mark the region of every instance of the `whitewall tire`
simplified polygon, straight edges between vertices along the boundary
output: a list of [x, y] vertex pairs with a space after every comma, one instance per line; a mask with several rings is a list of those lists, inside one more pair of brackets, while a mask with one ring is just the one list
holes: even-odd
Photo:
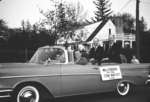
[[19, 102], [39, 102], [40, 100], [40, 94], [37, 88], [33, 86], [25, 86], [21, 88], [16, 95], [16, 101]]
[[130, 83], [126, 82], [119, 82], [117, 85], [117, 93], [121, 96], [126, 96], [132, 91], [132, 87]]

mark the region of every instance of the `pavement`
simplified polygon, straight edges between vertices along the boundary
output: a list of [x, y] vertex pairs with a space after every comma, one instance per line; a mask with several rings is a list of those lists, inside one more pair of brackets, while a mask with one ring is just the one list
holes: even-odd
[[[115, 93], [112, 92], [108, 93], [101, 93], [97, 94], [87, 95], [78, 96], [68, 97], [57, 99], [56, 98], [55, 102], [150, 102], [150, 87], [145, 87], [145, 86], [143, 87], [139, 87], [135, 89], [134, 93], [133, 93], [129, 95], [124, 97], [120, 96], [119, 96]], [[12, 102], [8, 99], [0, 99], [0, 102]]]
[[150, 86], [149, 88], [147, 87], [139, 87], [135, 89], [134, 93], [133, 93], [129, 95], [124, 97], [116, 95], [116, 93], [107, 93], [95, 94], [90, 95], [78, 96], [65, 98], [59, 99], [55, 102], [150, 102]]

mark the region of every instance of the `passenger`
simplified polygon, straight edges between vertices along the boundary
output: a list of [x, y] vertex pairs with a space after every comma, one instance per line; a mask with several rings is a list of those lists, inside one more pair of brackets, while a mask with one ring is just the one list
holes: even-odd
[[76, 59], [76, 64], [84, 65], [88, 64], [88, 59], [87, 58], [86, 51], [82, 49], [81, 48], [82, 52], [82, 54], [78, 49], [75, 53], [76, 57], [77, 61]]
[[97, 64], [96, 63], [96, 60], [93, 58], [92, 58], [88, 60], [90, 61], [89, 62], [93, 65]]
[[77, 64], [84, 65], [88, 64], [88, 61], [86, 57], [81, 57], [77, 63], [76, 61]]
[[80, 60], [81, 56], [81, 54], [79, 50], [75, 50], [74, 55], [75, 53], [75, 61], [78, 62]]
[[56, 56], [56, 60], [60, 62], [58, 63], [64, 63], [66, 59], [65, 58], [65, 53], [60, 53], [62, 54], [57, 54]]
[[96, 47], [96, 51], [95, 54], [96, 52], [95, 60], [96, 60], [98, 65], [101, 65], [101, 61], [103, 57], [104, 51], [103, 47], [99, 44], [97, 48]]
[[120, 57], [121, 63], [127, 63], [127, 59], [125, 55], [121, 54], [120, 53]]
[[92, 47], [89, 52], [89, 57], [88, 55], [89, 59], [93, 59], [94, 58], [95, 60], [96, 53], [96, 49], [93, 47]]
[[135, 57], [137, 56], [133, 55], [131, 61], [131, 63], [135, 64], [139, 64], [141, 62]]

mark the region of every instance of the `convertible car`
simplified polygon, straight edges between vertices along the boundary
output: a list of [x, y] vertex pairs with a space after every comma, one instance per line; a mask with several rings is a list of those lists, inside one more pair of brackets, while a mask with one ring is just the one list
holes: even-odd
[[44, 102], [43, 100], [47, 98], [51, 99], [56, 98], [68, 96], [87, 94], [106, 92], [116, 91], [119, 95], [123, 96], [127, 95], [132, 92], [135, 86], [145, 85], [145, 83], [148, 83], [148, 77], [150, 66], [150, 64], [119, 64], [109, 63], [100, 65], [100, 66], [89, 63], [82, 65], [74, 61], [73, 51], [67, 50], [61, 46], [45, 46], [38, 49], [28, 63], [0, 63], [0, 98], [6, 98], [10, 97], [15, 100], [12, 102]]

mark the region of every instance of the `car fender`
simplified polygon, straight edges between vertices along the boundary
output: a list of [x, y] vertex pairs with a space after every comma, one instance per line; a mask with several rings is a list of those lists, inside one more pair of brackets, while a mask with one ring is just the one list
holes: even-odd
[[15, 84], [14, 84], [13, 88], [14, 92], [19, 88], [20, 88], [27, 85], [32, 85], [40, 89], [42, 88], [44, 91], [46, 95], [44, 96], [52, 96], [49, 98], [53, 98], [54, 96], [52, 94], [51, 90], [49, 90], [47, 86], [43, 84], [42, 83], [42, 82], [38, 80], [34, 80], [29, 78], [29, 79], [22, 80], [18, 82]]
[[[123, 80], [118, 81], [117, 84], [123, 82], [127, 82], [131, 84], [132, 85], [136, 86], [136, 82], [132, 80], [123, 79]], [[116, 84], [116, 86], [117, 86], [117, 85]]]

